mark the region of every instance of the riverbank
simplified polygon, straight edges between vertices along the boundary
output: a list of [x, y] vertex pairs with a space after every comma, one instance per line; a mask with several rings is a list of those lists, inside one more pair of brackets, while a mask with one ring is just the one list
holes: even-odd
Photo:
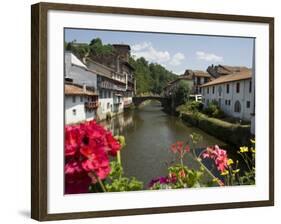
[[247, 125], [235, 124], [224, 121], [220, 119], [208, 117], [208, 116], [200, 112], [183, 112], [179, 111], [179, 116], [183, 121], [187, 122], [192, 125], [197, 127], [209, 134], [222, 140], [232, 145], [239, 147], [243, 145], [247, 145], [249, 143], [249, 139], [252, 137], [250, 131], [250, 125]]

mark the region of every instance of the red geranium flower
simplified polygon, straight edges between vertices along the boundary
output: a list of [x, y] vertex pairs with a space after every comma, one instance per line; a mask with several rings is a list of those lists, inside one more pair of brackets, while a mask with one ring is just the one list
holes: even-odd
[[108, 176], [110, 172], [109, 155], [115, 156], [118, 150], [120, 150], [121, 146], [117, 140], [113, 137], [111, 133], [107, 131], [100, 125], [94, 121], [90, 121], [82, 124], [66, 126], [65, 129], [65, 193], [81, 193], [88, 192], [89, 184], [97, 182], [96, 177], [103, 181]]

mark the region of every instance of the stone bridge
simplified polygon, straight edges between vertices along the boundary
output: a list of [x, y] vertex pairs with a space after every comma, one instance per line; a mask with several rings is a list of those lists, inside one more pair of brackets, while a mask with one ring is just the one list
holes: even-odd
[[133, 97], [133, 102], [136, 107], [137, 107], [143, 102], [147, 100], [155, 100], [159, 101], [162, 105], [163, 107], [167, 107], [169, 105], [170, 99], [166, 97], [160, 96], [137, 96]]

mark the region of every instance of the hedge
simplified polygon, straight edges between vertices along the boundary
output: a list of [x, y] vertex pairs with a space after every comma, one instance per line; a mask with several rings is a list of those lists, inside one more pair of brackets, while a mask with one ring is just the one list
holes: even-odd
[[250, 125], [246, 125], [234, 124], [215, 118], [212, 118], [205, 115], [199, 112], [190, 113], [186, 112], [182, 112], [181, 115], [182, 120], [183, 120], [201, 129], [207, 133], [224, 141], [232, 144], [236, 146], [246, 145], [248, 144], [251, 137], [250, 129]]

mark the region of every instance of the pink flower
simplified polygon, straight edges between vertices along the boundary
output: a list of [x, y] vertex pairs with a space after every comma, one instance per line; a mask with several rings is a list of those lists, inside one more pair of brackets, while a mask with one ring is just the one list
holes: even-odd
[[214, 160], [216, 166], [219, 171], [223, 172], [228, 167], [227, 162], [228, 159], [226, 150], [220, 149], [219, 146], [216, 145], [212, 147], [207, 147], [207, 148], [203, 154], [202, 153], [202, 158], [205, 159], [205, 158], [209, 158], [213, 160]]
[[190, 146], [188, 145], [186, 145], [185, 150], [186, 152], [190, 152]]
[[177, 148], [176, 144], [172, 144], [171, 146], [171, 150], [173, 153], [177, 153]]

